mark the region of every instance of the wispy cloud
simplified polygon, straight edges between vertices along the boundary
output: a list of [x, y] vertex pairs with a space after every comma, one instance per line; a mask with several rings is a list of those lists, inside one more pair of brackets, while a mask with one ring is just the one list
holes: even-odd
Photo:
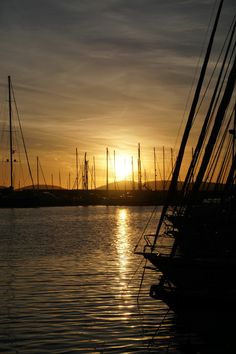
[[[195, 68], [213, 8], [213, 1], [201, 0], [182, 1], [162, 0], [80, 0], [43, 0], [39, 1], [25, 0], [1, 0], [0, 5], [0, 80], [1, 96], [4, 102], [4, 86], [8, 74], [12, 74], [18, 104], [24, 119], [24, 125], [30, 141], [30, 145], [35, 154], [40, 150], [57, 153], [73, 150], [77, 142], [83, 150], [87, 146], [94, 154], [98, 149], [100, 143], [103, 150], [105, 144], [122, 147], [135, 146], [140, 139], [144, 145], [171, 144], [175, 139], [175, 135], [181, 120], [183, 111]], [[235, 8], [234, 1], [227, 0], [224, 12], [228, 16]], [[226, 26], [228, 19], [220, 24], [220, 31]]]

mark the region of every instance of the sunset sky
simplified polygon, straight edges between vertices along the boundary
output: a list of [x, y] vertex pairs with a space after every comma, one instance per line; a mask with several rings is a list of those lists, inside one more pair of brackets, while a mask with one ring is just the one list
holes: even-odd
[[[57, 185], [57, 176], [60, 169], [64, 186], [69, 172], [74, 173], [75, 150], [77, 146], [80, 160], [86, 151], [89, 161], [96, 157], [98, 185], [105, 182], [105, 151], [108, 146], [112, 158], [113, 151], [128, 163], [132, 155], [136, 164], [138, 142], [141, 146], [143, 167], [148, 171], [149, 179], [153, 179], [151, 170], [153, 149], [155, 146], [160, 157], [162, 148], [177, 148], [176, 141], [194, 74], [206, 37], [211, 15], [215, 13], [215, 0], [209, 0], [39, 0], [0, 0], [0, 123], [7, 119], [7, 76], [11, 75], [32, 167], [35, 172], [36, 156], [39, 156], [47, 179], [53, 173]], [[231, 14], [235, 9], [234, 0], [226, 0], [223, 10], [223, 19], [219, 27], [219, 34], [227, 28]]]

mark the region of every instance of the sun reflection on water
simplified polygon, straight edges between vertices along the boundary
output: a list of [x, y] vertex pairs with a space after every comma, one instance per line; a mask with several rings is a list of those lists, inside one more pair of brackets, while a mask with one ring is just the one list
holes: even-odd
[[119, 283], [122, 291], [120, 294], [122, 301], [119, 305], [120, 310], [124, 311], [123, 316], [123, 320], [128, 320], [130, 313], [130, 308], [127, 313], [127, 307], [129, 303], [131, 296], [131, 292], [128, 285], [130, 278], [129, 268], [131, 243], [130, 245], [130, 217], [129, 210], [124, 208], [119, 208], [117, 211], [117, 219], [116, 242], [116, 246], [118, 257], [118, 267], [120, 276], [119, 277]]
[[117, 243], [116, 241], [117, 250], [119, 257], [119, 268], [121, 276], [122, 279], [126, 278], [125, 274], [127, 270], [128, 258], [128, 254], [130, 246], [128, 234], [129, 234], [128, 229], [129, 229], [128, 224], [129, 217], [127, 209], [118, 209], [117, 222]]

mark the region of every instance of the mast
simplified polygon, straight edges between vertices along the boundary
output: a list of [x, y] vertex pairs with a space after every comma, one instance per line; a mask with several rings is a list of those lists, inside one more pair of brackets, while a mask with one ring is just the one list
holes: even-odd
[[79, 176], [79, 172], [78, 169], [79, 171], [78, 164], [78, 151], [76, 147], [76, 188], [78, 191], [78, 184]]
[[[192, 185], [194, 182], [194, 171], [192, 171], [191, 178]], [[194, 149], [192, 146], [192, 161], [194, 157]]]
[[109, 188], [108, 183], [109, 185], [109, 169], [108, 158], [109, 154], [108, 147], [106, 149], [106, 188], [107, 192]]
[[61, 189], [61, 174], [59, 169], [59, 186]]
[[[124, 178], [124, 188], [126, 192], [126, 175]], [[126, 172], [126, 159], [124, 159], [124, 169]]]
[[165, 189], [165, 148], [163, 145], [163, 192]]
[[13, 189], [13, 149], [12, 132], [12, 106], [11, 89], [11, 78], [12, 77], [8, 76], [8, 89], [9, 107], [9, 130], [10, 148], [9, 154], [10, 156], [10, 188]]
[[173, 152], [173, 148], [171, 148], [171, 174], [173, 177], [174, 165]]
[[114, 149], [114, 156], [113, 154], [114, 158], [114, 188], [116, 191], [116, 154]]
[[211, 116], [217, 95], [219, 98], [219, 94], [218, 91], [222, 75], [223, 75], [223, 70], [224, 70], [230, 47], [232, 43], [235, 30], [235, 22], [234, 20], [234, 25], [232, 28], [231, 34], [225, 54], [218, 77], [214, 90], [208, 109], [201, 131], [198, 141], [193, 153], [192, 160], [186, 175], [184, 183], [182, 189], [184, 193], [186, 193], [188, 188], [188, 184], [193, 180], [194, 173], [194, 169], [202, 147], [205, 140], [205, 137], [208, 125], [211, 118]]
[[180, 169], [187, 142], [190, 132], [195, 114], [197, 105], [199, 98], [203, 82], [211, 51], [220, 15], [223, 3], [223, 0], [221, 0], [218, 9], [216, 17], [210, 38], [206, 53], [195, 92], [191, 108], [189, 114], [185, 129], [181, 143], [175, 166], [168, 193], [166, 202], [163, 208], [162, 212], [157, 228], [152, 248], [152, 250], [154, 249], [161, 227], [170, 202], [173, 198], [174, 193], [175, 193], [178, 180], [179, 176]]
[[206, 70], [209, 59], [214, 38], [219, 19], [220, 14], [223, 3], [223, 0], [221, 0], [218, 10], [213, 28], [210, 39], [205, 57], [203, 64], [198, 82], [193, 100], [191, 108], [185, 129], [183, 137], [176, 162], [175, 168], [170, 186], [170, 193], [173, 193], [176, 187], [179, 175], [181, 165], [184, 153], [188, 138], [192, 125], [199, 97], [205, 75]]
[[142, 179], [141, 168], [141, 164], [140, 149], [140, 143], [138, 143], [138, 190], [141, 191], [142, 189]]
[[157, 188], [157, 175], [156, 160], [156, 153], [155, 146], [153, 150], [154, 150], [154, 182], [155, 180], [154, 189], [156, 192]]
[[133, 159], [133, 155], [131, 158], [132, 175], [132, 190], [135, 190], [134, 173], [134, 168]]
[[96, 189], [96, 176], [95, 161], [95, 156], [93, 156], [93, 177], [94, 185], [94, 189]]
[[208, 164], [219, 133], [223, 120], [225, 113], [232, 96], [234, 90], [236, 73], [236, 59], [234, 62], [228, 77], [228, 80], [226, 86], [225, 91], [218, 109], [213, 127], [207, 144], [205, 150], [201, 165], [199, 169], [193, 189], [193, 195], [198, 192]]
[[39, 158], [37, 155], [37, 159], [36, 157], [37, 161], [36, 169], [37, 173], [37, 188], [39, 191]]
[[88, 190], [88, 165], [87, 154], [85, 151], [84, 160], [84, 177], [83, 175], [84, 179], [83, 182], [84, 186], [83, 186], [85, 190]]

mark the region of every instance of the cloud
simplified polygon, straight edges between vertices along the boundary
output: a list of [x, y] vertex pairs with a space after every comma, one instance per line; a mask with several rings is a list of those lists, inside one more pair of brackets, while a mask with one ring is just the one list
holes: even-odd
[[[142, 144], [149, 146], [169, 144], [173, 142], [181, 120], [186, 100], [212, 11], [212, 1], [132, 0], [43, 0], [39, 1], [25, 0], [1, 0], [0, 5], [0, 82], [1, 96], [6, 103], [7, 92], [4, 88], [8, 74], [12, 75], [17, 101], [30, 144], [35, 155], [39, 149], [53, 154], [72, 151], [78, 143], [81, 150], [102, 151], [106, 145], [135, 148], [138, 141], [142, 140]], [[228, 16], [234, 7], [233, 1], [227, 0], [224, 13]], [[220, 31], [224, 30], [227, 22], [223, 21], [220, 25]]]

